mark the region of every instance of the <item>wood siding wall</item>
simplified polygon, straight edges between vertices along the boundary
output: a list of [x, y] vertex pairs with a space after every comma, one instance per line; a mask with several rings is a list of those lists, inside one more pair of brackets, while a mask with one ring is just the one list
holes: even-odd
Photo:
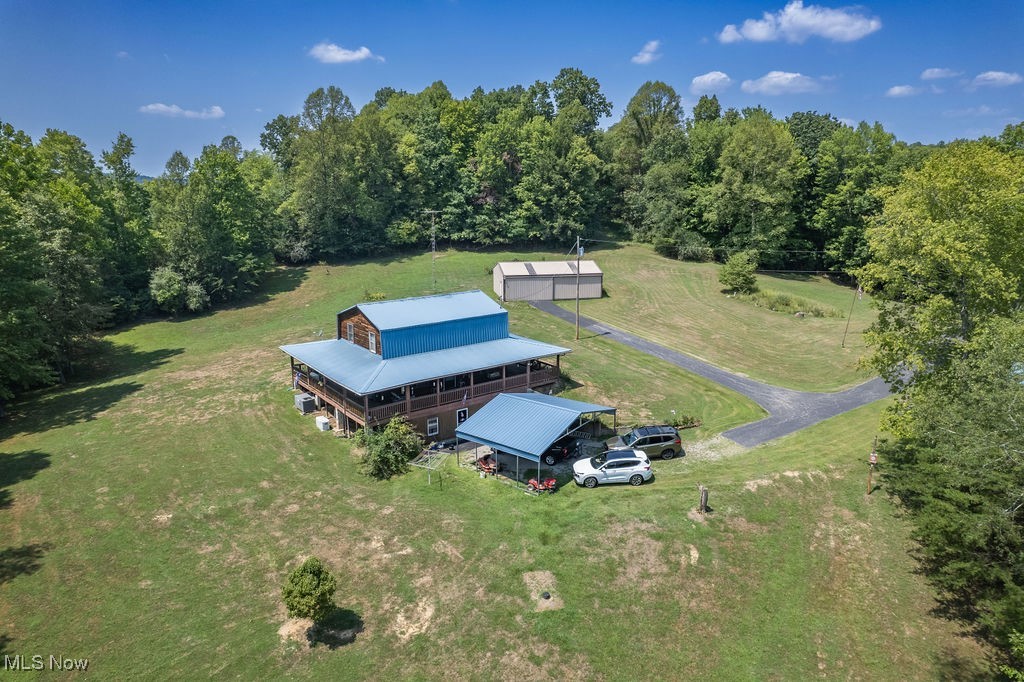
[[337, 339], [348, 340], [347, 331], [347, 324], [352, 322], [354, 329], [354, 343], [369, 350], [369, 333], [375, 334], [376, 340], [376, 346], [375, 351], [378, 355], [382, 354], [382, 344], [380, 331], [357, 309], [338, 314], [338, 321], [337, 325], [338, 333]]

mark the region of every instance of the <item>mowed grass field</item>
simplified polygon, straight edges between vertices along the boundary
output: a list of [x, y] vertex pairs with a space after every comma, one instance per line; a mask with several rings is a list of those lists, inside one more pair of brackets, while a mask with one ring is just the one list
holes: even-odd
[[[871, 371], [858, 365], [867, 350], [861, 333], [877, 318], [866, 295], [854, 302], [854, 291], [820, 277], [757, 275], [759, 288], [800, 297], [842, 314], [838, 317], [800, 317], [756, 307], [752, 303], [725, 295], [718, 280], [719, 265], [707, 263], [686, 263], [657, 256], [647, 246], [625, 245], [620, 248], [600, 249], [591, 253], [604, 272], [605, 298], [581, 301], [582, 314], [730, 370], [772, 384], [800, 390], [831, 391], [849, 387], [872, 377]], [[568, 309], [574, 309], [575, 302], [561, 302]]]
[[[865, 459], [882, 405], [874, 404], [763, 447], [744, 451], [712, 435], [761, 415], [756, 405], [599, 337], [572, 342], [573, 329], [520, 304], [510, 306], [514, 331], [575, 348], [563, 363], [577, 386], [565, 395], [622, 407], [622, 421], [664, 417], [671, 408], [701, 415], [706, 424], [688, 436], [690, 456], [656, 465], [651, 485], [587, 490], [564, 484], [554, 496], [536, 497], [451, 464], [431, 486], [421, 470], [382, 484], [359, 475], [349, 442], [314, 430], [312, 419], [293, 410], [287, 360], [275, 346], [331, 333], [334, 312], [380, 290], [392, 298], [431, 291], [431, 260], [423, 256], [333, 267], [278, 270], [266, 294], [246, 305], [192, 319], [147, 322], [111, 335], [82, 368], [76, 384], [24, 398], [0, 426], [0, 649], [4, 655], [88, 657], [90, 674], [106, 679], [239, 678], [376, 679], [665, 679], [700, 674], [715, 679], [927, 679], [986, 670], [986, 652], [934, 613], [935, 601], [910, 556], [907, 527], [881, 491], [865, 496]], [[334, 649], [291, 640], [279, 590], [288, 571], [311, 553], [325, 560], [338, 577], [337, 605], [355, 640]], [[435, 264], [438, 290], [489, 286], [488, 266], [516, 254], [446, 253]], [[694, 514], [698, 483], [710, 487], [713, 512], [704, 519]]]

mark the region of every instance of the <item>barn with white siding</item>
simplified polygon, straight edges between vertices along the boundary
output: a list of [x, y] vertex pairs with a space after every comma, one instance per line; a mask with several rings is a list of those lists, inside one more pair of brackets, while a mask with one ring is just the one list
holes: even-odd
[[[516, 262], [502, 262], [497, 264], [493, 271], [493, 289], [502, 301], [524, 300], [529, 301], [575, 299], [577, 295], [577, 261], [566, 261]], [[602, 294], [603, 282], [603, 273], [593, 260], [579, 261], [579, 297], [583, 299], [600, 298]]]

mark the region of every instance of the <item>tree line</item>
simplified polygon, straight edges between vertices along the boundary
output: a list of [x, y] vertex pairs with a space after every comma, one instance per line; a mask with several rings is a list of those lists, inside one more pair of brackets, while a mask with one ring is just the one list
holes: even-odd
[[454, 97], [440, 81], [415, 94], [383, 87], [357, 114], [349, 98], [336, 86], [310, 92], [299, 114], [275, 116], [262, 130], [260, 150], [244, 150], [234, 136], [206, 146], [196, 159], [175, 151], [159, 177], [141, 183], [131, 164], [134, 142], [122, 132], [97, 161], [76, 135], [49, 129], [36, 143], [9, 123], [0, 122], [0, 371], [0, 400], [19, 390], [62, 379], [72, 370], [76, 346], [97, 330], [154, 311], [189, 313], [227, 302], [254, 290], [273, 263], [308, 263], [420, 247], [430, 242], [430, 211], [444, 236], [457, 245], [566, 245], [578, 235], [623, 237], [652, 243], [670, 257], [721, 260], [742, 250], [761, 266], [849, 272], [867, 261], [865, 225], [881, 206], [881, 189], [896, 186], [905, 170], [918, 168], [933, 148], [901, 143], [878, 124], [851, 127], [826, 114], [799, 112], [780, 122], [763, 108], [722, 110], [716, 97], [702, 97], [688, 116], [673, 88], [662, 82], [643, 83], [619, 120], [605, 131], [598, 126], [613, 110], [596, 79], [566, 67], [553, 80]]

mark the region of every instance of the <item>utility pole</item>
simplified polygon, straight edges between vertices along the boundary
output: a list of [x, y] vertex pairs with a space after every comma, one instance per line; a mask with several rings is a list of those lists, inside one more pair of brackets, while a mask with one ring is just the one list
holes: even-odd
[[850, 326], [853, 310], [856, 302], [861, 294], [862, 290], [859, 283], [856, 290], [854, 293], [843, 336], [841, 347], [845, 349], [845, 343]]
[[576, 324], [575, 339], [579, 341], [580, 317], [580, 261], [582, 253], [582, 249], [579, 236], [578, 234], [576, 245]]
[[431, 215], [431, 243], [432, 259], [431, 263], [432, 267], [432, 291], [436, 293], [436, 274], [435, 270], [436, 252], [436, 230], [435, 219], [437, 214], [441, 213], [441, 210], [425, 209], [421, 212]]
[[868, 464], [869, 466], [867, 484], [867, 495], [870, 495], [872, 491], [872, 475], [877, 465], [877, 435], [874, 440], [873, 448], [869, 456]]

